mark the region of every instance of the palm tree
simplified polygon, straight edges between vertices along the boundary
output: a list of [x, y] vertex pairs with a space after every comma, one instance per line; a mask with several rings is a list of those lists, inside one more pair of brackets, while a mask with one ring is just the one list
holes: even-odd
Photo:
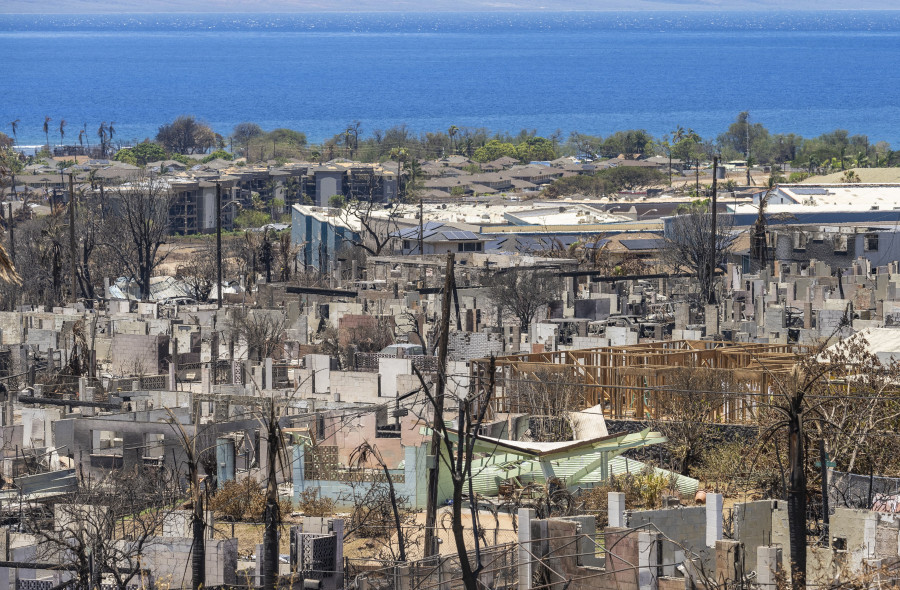
[[106, 138], [107, 130], [105, 121], [103, 121], [98, 129], [97, 134], [100, 140], [101, 157], [104, 157], [106, 152]]
[[85, 141], [87, 141], [88, 148], [88, 155], [90, 155], [90, 147], [89, 136], [86, 129], [86, 123], [84, 123], [83, 126], [81, 133], [82, 134], [84, 135]]
[[402, 173], [402, 164], [408, 159], [408, 153], [406, 149], [401, 147], [395, 147], [390, 152], [389, 158], [397, 161], [397, 197], [399, 201], [401, 197]]
[[454, 151], [454, 137], [459, 133], [459, 128], [455, 125], [451, 125], [448, 130], [448, 134], [450, 138], [450, 143], [451, 153], [455, 152]]
[[61, 119], [60, 121], [59, 128], [59, 133], [61, 138], [61, 142], [60, 145], [62, 146], [64, 141], [65, 131], [65, 127], [67, 123], [65, 119]]
[[79, 131], [78, 140], [81, 147], [81, 150], [83, 153], [84, 149], [84, 142], [85, 130], [83, 129]]
[[18, 124], [20, 123], [20, 119], [17, 118], [17, 119], [9, 123], [10, 127], [11, 127], [14, 138], [14, 143], [17, 144], [17, 132]]
[[352, 145], [351, 137], [353, 130], [349, 127], [345, 132], [345, 143], [347, 150], [349, 159], [352, 159], [353, 153], [353, 149]]
[[49, 123], [52, 119], [48, 116], [49, 117], [45, 117], [45, 120], [43, 124], [43, 129], [45, 133], [46, 139], [46, 143], [48, 151], [49, 151], [50, 147], [49, 138]]
[[112, 146], [112, 142], [114, 137], [115, 131], [114, 127], [115, 123], [116, 122], [110, 122], [107, 127], [108, 141], [111, 148]]

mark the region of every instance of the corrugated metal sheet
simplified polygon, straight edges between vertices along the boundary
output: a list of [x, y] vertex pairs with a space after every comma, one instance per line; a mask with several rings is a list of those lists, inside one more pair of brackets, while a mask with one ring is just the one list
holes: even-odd
[[[523, 484], [534, 482], [543, 483], [545, 479], [538, 460], [521, 460], [516, 455], [493, 455], [480, 467], [473, 466], [473, 487], [477, 493], [485, 495], [497, 495], [500, 485], [504, 480], [515, 477]], [[601, 453], [595, 452], [551, 462], [555, 475], [565, 481], [580, 470], [599, 459]], [[641, 472], [647, 467], [645, 463], [620, 456], [609, 459], [609, 473], [616, 476], [623, 476], [629, 473], [636, 474]], [[668, 477], [675, 477], [676, 486], [683, 497], [692, 498], [699, 488], [698, 480], [658, 468], [652, 468], [655, 473]], [[599, 465], [583, 477], [574, 487], [592, 487], [603, 482]]]

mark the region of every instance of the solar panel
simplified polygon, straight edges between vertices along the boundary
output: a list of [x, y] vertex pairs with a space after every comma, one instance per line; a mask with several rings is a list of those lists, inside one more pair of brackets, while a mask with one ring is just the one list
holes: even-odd
[[621, 244], [629, 250], [647, 250], [658, 249], [663, 246], [662, 240], [656, 239], [628, 239], [626, 240], [620, 240]]
[[478, 236], [472, 232], [468, 231], [459, 230], [457, 231], [447, 231], [442, 234], [448, 239], [452, 241], [473, 240], [479, 240]]

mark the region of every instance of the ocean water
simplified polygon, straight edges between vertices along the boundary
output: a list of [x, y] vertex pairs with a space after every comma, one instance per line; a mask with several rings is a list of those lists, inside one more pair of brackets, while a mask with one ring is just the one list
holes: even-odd
[[11, 135], [9, 122], [19, 118], [19, 144], [44, 144], [43, 117], [52, 117], [50, 142], [59, 143], [58, 120], [67, 120], [66, 143], [75, 142], [84, 123], [94, 145], [100, 121], [115, 122], [118, 141], [154, 137], [158, 126], [182, 114], [194, 114], [225, 136], [241, 121], [255, 121], [264, 128], [288, 127], [305, 132], [311, 141], [320, 141], [343, 131], [351, 121], [360, 120], [363, 135], [403, 123], [416, 132], [445, 130], [452, 125], [511, 131], [534, 129], [545, 136], [559, 130], [605, 135], [619, 129], [643, 128], [658, 136], [682, 125], [714, 138], [744, 109], [772, 131], [814, 136], [840, 127], [900, 146], [900, 12], [686, 13], [588, 13], [342, 14], [98, 15], [76, 16], [0, 15], [0, 130]]

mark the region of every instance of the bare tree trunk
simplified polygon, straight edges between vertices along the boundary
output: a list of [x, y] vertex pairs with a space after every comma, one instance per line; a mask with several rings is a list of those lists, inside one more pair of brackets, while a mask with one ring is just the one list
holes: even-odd
[[277, 586], [279, 565], [278, 530], [281, 519], [277, 488], [277, 469], [280, 446], [278, 423], [273, 403], [271, 408], [266, 430], [268, 435], [266, 443], [268, 448], [267, 465], [268, 470], [267, 477], [266, 502], [264, 519], [265, 523], [263, 546], [263, 590], [274, 590]]
[[791, 399], [788, 426], [790, 485], [788, 492], [788, 512], [791, 561], [791, 576], [793, 589], [798, 590], [806, 588], [806, 524], [807, 510], [805, 460], [805, 453], [802, 428], [802, 394], [795, 392]]
[[[194, 494], [192, 525], [193, 540], [192, 563], [192, 590], [200, 590], [206, 585], [205, 580], [205, 527], [201, 494], [198, 489]], [[195, 475], [193, 485], [198, 486]], [[196, 467], [194, 467], [194, 473], [196, 474]]]

